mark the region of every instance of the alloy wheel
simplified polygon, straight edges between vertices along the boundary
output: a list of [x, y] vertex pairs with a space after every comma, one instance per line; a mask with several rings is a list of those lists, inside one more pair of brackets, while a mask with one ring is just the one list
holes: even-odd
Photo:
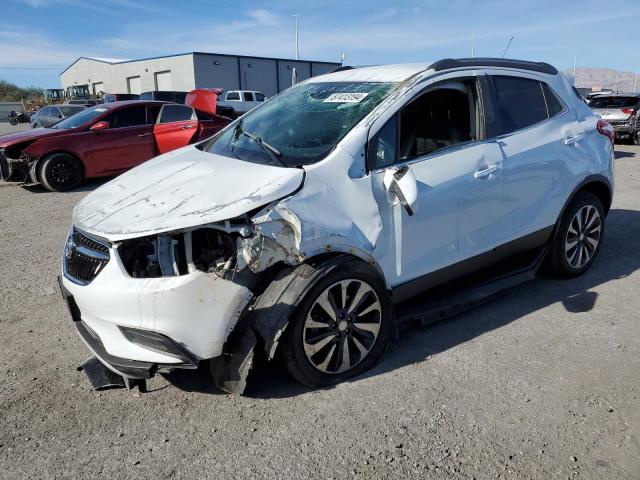
[[579, 209], [570, 222], [565, 239], [565, 256], [568, 264], [575, 269], [581, 269], [592, 259], [597, 250], [600, 240], [602, 225], [600, 214], [597, 208], [592, 205], [586, 205]]
[[318, 370], [324, 373], [333, 374], [343, 373], [353, 368], [365, 359], [375, 344], [381, 327], [381, 303], [374, 289], [364, 281], [357, 279], [346, 279], [335, 283], [324, 290], [313, 303], [306, 316], [303, 328], [303, 345], [307, 360]]

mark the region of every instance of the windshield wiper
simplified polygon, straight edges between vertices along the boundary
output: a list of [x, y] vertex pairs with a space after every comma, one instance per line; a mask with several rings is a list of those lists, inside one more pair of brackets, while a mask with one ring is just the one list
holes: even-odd
[[262, 140], [262, 138], [252, 133], [242, 130], [241, 129], [241, 133], [248, 137], [260, 146], [269, 156], [273, 160], [280, 164], [281, 166], [286, 167], [286, 165], [281, 159], [282, 153], [277, 148]]

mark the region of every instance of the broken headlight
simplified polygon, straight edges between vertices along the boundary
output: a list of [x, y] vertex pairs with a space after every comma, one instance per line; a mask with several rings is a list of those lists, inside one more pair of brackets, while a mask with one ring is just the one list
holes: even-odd
[[136, 278], [152, 278], [184, 275], [199, 270], [205, 272], [217, 273], [221, 276], [235, 267], [236, 259], [235, 235], [211, 228], [203, 228], [197, 230], [178, 233], [145, 237], [126, 241], [119, 245], [117, 250], [123, 265], [130, 276]]

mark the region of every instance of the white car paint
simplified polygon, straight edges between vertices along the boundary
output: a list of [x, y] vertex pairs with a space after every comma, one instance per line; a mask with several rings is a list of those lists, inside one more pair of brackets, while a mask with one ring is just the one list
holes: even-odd
[[[550, 75], [521, 71], [485, 68], [435, 72], [426, 64], [408, 64], [347, 70], [311, 78], [303, 83], [370, 81], [398, 82], [399, 86], [348, 133], [322, 161], [299, 168], [272, 167], [214, 155], [190, 146], [171, 152], [128, 172], [88, 195], [75, 209], [73, 223], [78, 229], [113, 243], [112, 260], [90, 285], [78, 285], [65, 276], [62, 282], [78, 302], [84, 321], [99, 333], [109, 354], [135, 360], [162, 362], [167, 360], [125, 340], [114, 325], [129, 325], [160, 332], [180, 342], [201, 359], [219, 355], [229, 333], [253, 295], [244, 287], [210, 273], [195, 271], [173, 278], [131, 279], [120, 263], [116, 249], [119, 241], [164, 233], [185, 231], [203, 226], [222, 230], [231, 228], [228, 221], [253, 211], [247, 224], [248, 234], [238, 241], [239, 258], [256, 273], [279, 263], [294, 265], [328, 251], [349, 253], [375, 266], [390, 289], [554, 224], [571, 193], [589, 174], [603, 175], [613, 186], [612, 147], [607, 138], [593, 131], [598, 118], [572, 93], [570, 80], [562, 73]], [[392, 116], [431, 83], [459, 77], [485, 75], [492, 72], [545, 80], [560, 96], [569, 109], [557, 117], [524, 130], [442, 151], [406, 163], [416, 180], [415, 213], [409, 216], [383, 182], [387, 168], [366, 172], [365, 145]], [[577, 141], [567, 145], [566, 139], [579, 137]]]
[[[237, 116], [242, 115], [262, 104], [267, 99], [262, 92], [247, 90], [234, 90], [232, 91], [228, 91], [224, 93], [224, 97], [220, 96], [217, 101], [217, 104], [221, 106], [231, 107]], [[259, 96], [263, 100], [258, 100]], [[251, 98], [247, 100], [247, 96]]]

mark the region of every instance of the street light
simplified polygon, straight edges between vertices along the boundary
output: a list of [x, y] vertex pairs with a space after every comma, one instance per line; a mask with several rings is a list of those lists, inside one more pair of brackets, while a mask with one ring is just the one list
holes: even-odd
[[296, 56], [296, 60], [299, 60], [299, 43], [298, 22], [298, 17], [302, 14], [294, 14], [291, 16], [295, 18], [295, 40]]

